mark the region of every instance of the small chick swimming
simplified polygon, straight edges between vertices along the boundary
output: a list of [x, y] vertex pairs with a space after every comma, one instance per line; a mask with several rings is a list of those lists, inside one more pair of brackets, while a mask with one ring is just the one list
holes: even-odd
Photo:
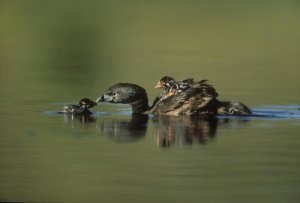
[[89, 109], [97, 105], [97, 103], [88, 98], [84, 98], [80, 100], [78, 105], [75, 104], [67, 105], [63, 107], [63, 111], [60, 111], [60, 113], [69, 114], [91, 114], [93, 113], [88, 110]]

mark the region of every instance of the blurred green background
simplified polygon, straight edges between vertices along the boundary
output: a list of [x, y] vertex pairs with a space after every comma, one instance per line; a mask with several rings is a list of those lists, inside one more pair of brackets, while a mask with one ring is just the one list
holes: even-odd
[[[0, 29], [1, 97], [29, 94], [52, 101], [76, 100], [85, 95], [96, 98], [109, 86], [118, 82], [131, 82], [139, 84], [147, 89], [151, 99], [158, 93], [153, 90], [153, 86], [162, 75], [170, 75], [179, 80], [188, 77], [199, 79], [208, 79], [217, 89], [222, 98], [232, 100], [241, 100], [250, 105], [293, 103], [299, 103], [300, 31], [300, 4], [298, 0], [230, 1], [178, 1], [174, 0], [156, 1], [117, 0], [107, 1], [29, 1], [0, 0]], [[42, 95], [46, 91], [48, 95]]]
[[[166, 151], [155, 146], [156, 126], [149, 121], [146, 136], [138, 142], [117, 144], [109, 139], [98, 129], [104, 121], [111, 122], [104, 116], [97, 116], [97, 123], [83, 123], [67, 120], [60, 116], [49, 116], [43, 112], [59, 110], [64, 103], [77, 103], [81, 97], [97, 98], [110, 86], [119, 82], [137, 83], [147, 90], [151, 102], [160, 92], [153, 88], [161, 76], [170, 75], [179, 80], [188, 77], [198, 79], [208, 79], [218, 92], [221, 100], [241, 101], [251, 107], [259, 107], [265, 105], [287, 105], [300, 103], [300, 0], [229, 0], [225, 1], [179, 0], [120, 0], [80, 1], [0, 0], [0, 201], [59, 202], [200, 202], [297, 202], [300, 193], [299, 188], [299, 120], [268, 121], [262, 120], [219, 125], [217, 138], [206, 145], [189, 147], [180, 146]], [[100, 105], [92, 111], [105, 111], [112, 106]], [[124, 117], [117, 116], [123, 123]], [[131, 120], [128, 115], [124, 120]]]

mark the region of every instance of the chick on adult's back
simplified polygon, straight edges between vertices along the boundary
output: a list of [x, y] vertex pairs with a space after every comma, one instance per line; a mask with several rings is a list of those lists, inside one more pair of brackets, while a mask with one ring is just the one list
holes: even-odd
[[182, 115], [201, 114], [215, 114], [215, 111], [210, 111], [212, 110], [208, 104], [214, 97], [209, 90], [207, 91], [208, 86], [203, 86], [199, 85], [188, 89], [188, 90], [181, 94], [175, 95], [162, 100], [158, 104], [151, 108], [149, 107], [148, 102], [148, 98], [145, 89], [135, 84], [127, 83], [119, 83], [108, 88], [102, 96], [98, 98], [96, 102], [104, 102], [117, 103], [130, 104], [132, 107], [132, 114], [139, 114], [146, 113], [150, 112], [154, 114]]

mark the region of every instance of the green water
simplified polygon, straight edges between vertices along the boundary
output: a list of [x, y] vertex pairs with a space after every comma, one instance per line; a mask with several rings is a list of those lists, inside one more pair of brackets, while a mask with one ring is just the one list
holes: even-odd
[[10, 1], [0, 0], [0, 183], [0, 201], [43, 202], [236, 202], [298, 202], [300, 198], [300, 119], [252, 119], [245, 121], [234, 119], [228, 121], [221, 119], [212, 124], [205, 121], [192, 121], [188, 118], [161, 118], [151, 117], [136, 125], [142, 128], [130, 129], [131, 119], [128, 106], [102, 104], [91, 110], [97, 114], [88, 122], [52, 114], [66, 103], [76, 103], [83, 97], [98, 98], [109, 86], [119, 82], [133, 82], [145, 87], [151, 102], [159, 92], [153, 88], [161, 76], [170, 75], [178, 79], [193, 77], [197, 79], [208, 79], [218, 91], [221, 100], [241, 101], [253, 108], [260, 108], [266, 105], [300, 105], [300, 99], [300, 4], [298, 0], [276, 1], [180, 1], [141, 1], [129, 0], [97, 1], [88, 3], [84, 1]]

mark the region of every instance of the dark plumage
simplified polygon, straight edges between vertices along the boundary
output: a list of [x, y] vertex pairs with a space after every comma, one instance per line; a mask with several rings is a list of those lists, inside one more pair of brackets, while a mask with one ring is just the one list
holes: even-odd
[[191, 87], [191, 86], [195, 84], [194, 80], [193, 78], [189, 78], [187, 79], [181, 80], [178, 85], [179, 87], [177, 88], [181, 91], [184, 91]]
[[119, 83], [115, 85], [106, 90], [104, 94], [96, 100], [97, 103], [102, 102], [118, 103], [129, 104], [132, 106], [132, 110], [133, 114], [139, 114], [143, 113], [149, 109], [148, 102], [148, 98], [145, 89], [135, 84], [127, 83]]
[[214, 114], [216, 113], [215, 109], [211, 107], [210, 102], [212, 100], [218, 95], [213, 87], [205, 82], [201, 83], [198, 83], [190, 87], [185, 89], [180, 89], [180, 85], [176, 84], [172, 86], [168, 94], [164, 99], [159, 101], [150, 111], [154, 113], [162, 114], [175, 115], [183, 115], [206, 114]]
[[217, 106], [217, 114], [220, 115], [234, 115], [238, 116], [245, 115], [249, 115], [252, 113], [249, 107], [248, 107], [242, 103], [238, 102], [220, 101], [217, 100], [216, 102]]
[[168, 94], [172, 86], [174, 86], [176, 83], [175, 79], [169, 76], [165, 76], [161, 78], [160, 79], [155, 87], [155, 89], [162, 89], [163, 91], [161, 95], [157, 97], [158, 101], [165, 98]]
[[97, 105], [97, 103], [93, 101], [92, 100], [87, 98], [84, 98], [80, 100], [78, 105], [75, 104], [67, 105], [63, 107], [63, 111], [61, 111], [61, 113], [70, 114], [91, 114], [91, 112], [87, 109], [89, 109]]
[[154, 87], [157, 89], [164, 89], [171, 88], [172, 85], [176, 83], [175, 79], [169, 76], [165, 76], [161, 78], [159, 79], [161, 80], [159, 80], [157, 85]]
[[163, 91], [161, 95], [158, 97], [161, 99], [165, 99], [165, 98], [168, 94], [172, 88], [175, 89], [177, 94], [182, 92], [188, 89], [196, 84], [200, 85], [206, 83], [207, 86], [207, 80], [203, 80], [196, 82], [195, 82], [193, 78], [189, 78], [181, 80], [182, 81], [177, 81], [173, 78], [169, 76], [165, 76], [161, 78], [160, 79], [158, 83], [155, 87], [157, 89], [162, 89]]
[[155, 89], [162, 89], [162, 91], [161, 95], [157, 96], [154, 100], [152, 106], [149, 108], [151, 109], [159, 102], [167, 97], [172, 87], [177, 84], [176, 80], [172, 77], [168, 76], [164, 76], [163, 78], [162, 76], [155, 87]]
[[206, 82], [208, 81], [206, 80], [202, 80], [198, 82], [195, 83], [193, 79], [191, 78], [187, 79], [186, 79], [174, 84], [170, 89], [168, 94], [167, 95], [167, 96], [171, 96], [176, 94], [180, 94], [190, 88], [201, 88], [202, 95], [203, 94], [209, 94], [213, 97], [217, 97], [218, 95], [218, 94], [214, 88]]
[[[225, 115], [225, 113], [218, 109], [220, 108], [230, 115], [246, 115], [251, 113], [250, 109], [242, 104], [238, 103], [234, 105], [229, 102], [221, 102], [216, 99], [218, 95], [214, 88], [205, 82], [195, 84], [190, 88], [183, 92], [179, 94], [173, 95], [159, 101], [155, 105], [150, 108], [148, 105], [148, 98], [145, 89], [135, 84], [127, 83], [119, 83], [108, 88], [102, 96], [98, 98], [96, 102], [104, 102], [117, 103], [130, 104], [132, 107], [132, 114], [141, 114], [150, 112], [154, 114], [175, 115], [219, 115], [217, 114]], [[246, 110], [244, 112], [240, 111], [240, 109]]]
[[[162, 106], [166, 103], [169, 103], [169, 97], [176, 95], [181, 95], [177, 96], [178, 100], [178, 105], [182, 104], [181, 113], [183, 113], [185, 108], [187, 111], [183, 114], [206, 114], [229, 115], [251, 115], [251, 110], [247, 106], [239, 102], [235, 102], [221, 101], [217, 100], [218, 94], [215, 89], [211, 85], [207, 84], [207, 80], [202, 80], [195, 82], [193, 78], [189, 78], [176, 82], [168, 83], [168, 81], [160, 81], [165, 80], [172, 77], [166, 76], [160, 80], [158, 84], [162, 84], [161, 88], [166, 92], [168, 89], [168, 93], [163, 93], [164, 97], [158, 97], [154, 102], [152, 106], [151, 111], [166, 109], [163, 111], [169, 111]], [[193, 89], [200, 91], [200, 97], [197, 98], [198, 93], [196, 93]], [[195, 95], [191, 98], [190, 95]], [[186, 103], [183, 106], [183, 101]], [[189, 92], [183, 93], [188, 90]], [[163, 103], [162, 100], [166, 100]]]

